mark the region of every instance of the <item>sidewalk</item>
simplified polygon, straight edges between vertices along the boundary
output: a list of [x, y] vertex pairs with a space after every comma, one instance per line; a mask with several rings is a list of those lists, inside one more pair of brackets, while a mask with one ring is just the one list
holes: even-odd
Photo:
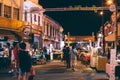
[[7, 69], [0, 69], [0, 74], [4, 73], [8, 73], [9, 69], [10, 68], [5, 68]]
[[[37, 65], [35, 66], [36, 72], [35, 80], [108, 80], [108, 78], [105, 72], [102, 72], [98, 73], [93, 69], [88, 66], [87, 67], [84, 65], [82, 65], [79, 61], [76, 68], [76, 71], [74, 72], [70, 69], [66, 70], [66, 68], [64, 62], [62, 62], [59, 60], [54, 60], [52, 61], [51, 61], [47, 63], [44, 65]], [[7, 70], [0, 71], [1, 75], [0, 73], [1, 80], [15, 80], [18, 78], [11, 76], [12, 75], [8, 74], [8, 70], [6, 69]]]
[[[86, 65], [88, 66], [81, 64], [81, 62], [79, 61], [77, 62], [76, 71], [74, 73], [82, 75], [80, 74], [85, 74], [89, 77], [87, 77], [88, 79], [86, 80], [109, 80], [109, 78], [105, 72], [96, 72], [96, 70], [91, 68], [90, 65]], [[70, 69], [68, 70], [66, 71], [68, 72], [74, 72]], [[84, 76], [83, 75], [83, 77], [84, 77]]]
[[[75, 78], [75, 80], [76, 80], [80, 79], [78, 80], [109, 80], [109, 78], [105, 72], [96, 72], [96, 70], [91, 68], [88, 64], [87, 66], [82, 64], [81, 63], [79, 60], [77, 63], [76, 69], [75, 73], [72, 69], [66, 69], [66, 71], [62, 74], [64, 74], [64, 78], [61, 80], [64, 80], [65, 77], [65, 75], [66, 73], [72, 75], [68, 78], [70, 79], [66, 78], [65, 80], [74, 80], [73, 78]], [[64, 65], [65, 67], [65, 63], [63, 62], [58, 61], [60, 62], [57, 61], [52, 61], [49, 63], [58, 64], [56, 65], [60, 64], [58, 65]]]

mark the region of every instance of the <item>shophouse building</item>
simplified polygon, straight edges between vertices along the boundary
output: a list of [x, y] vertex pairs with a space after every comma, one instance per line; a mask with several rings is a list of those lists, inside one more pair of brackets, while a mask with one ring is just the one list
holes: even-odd
[[61, 50], [63, 46], [62, 47], [63, 37], [63, 33], [62, 35], [63, 30], [62, 26], [57, 22], [48, 16], [46, 15], [44, 15], [43, 18], [43, 24], [44, 28], [42, 29], [44, 33], [43, 34], [43, 43], [44, 41], [43, 46], [51, 49], [52, 47], [53, 50], [58, 49], [56, 50]]
[[23, 4], [24, 0], [0, 0], [0, 39], [1, 47], [4, 46], [2, 45], [8, 41], [10, 42], [15, 41], [20, 41], [28, 39], [28, 36], [23, 33], [22, 30], [22, 24], [23, 26], [22, 17], [23, 12], [22, 14], [23, 6]]
[[[24, 3], [24, 9], [23, 13], [24, 11], [23, 21], [24, 21], [28, 22], [24, 25], [28, 25], [25, 31], [28, 33], [33, 33], [31, 34], [35, 37], [34, 38], [32, 42], [37, 48], [41, 48], [46, 47], [48, 49], [61, 49], [62, 35], [63, 29], [61, 25], [57, 22], [51, 18], [44, 14], [44, 10], [42, 6], [40, 5], [38, 5], [38, 0], [26, 0]], [[33, 30], [30, 30], [31, 29]]]
[[29, 34], [29, 35], [31, 39], [29, 39], [29, 42], [32, 48], [34, 48], [38, 49], [42, 48], [42, 43], [43, 45], [42, 40], [42, 32], [43, 34], [42, 30], [43, 26], [42, 22], [43, 18], [42, 20], [43, 15], [43, 11], [39, 11], [39, 10], [43, 10], [42, 6], [38, 4], [38, 0], [25, 0], [24, 3], [23, 12], [23, 16], [22, 20], [24, 23], [23, 27], [24, 29], [24, 33]]
[[[30, 46], [34, 46], [33, 47], [38, 49], [44, 47], [46, 43], [46, 38], [50, 38], [47, 40], [50, 40], [49, 46], [52, 45], [54, 49], [60, 49], [60, 45], [62, 40], [62, 33], [63, 29], [61, 25], [56, 22], [56, 21], [45, 15], [44, 14], [44, 10], [42, 6], [38, 4], [38, 0], [0, 0], [0, 40], [2, 41], [6, 40], [7, 41], [19, 41], [17, 42], [23, 41], [27, 42]], [[47, 28], [46, 26], [47, 24]], [[48, 47], [47, 45], [46, 47]]]

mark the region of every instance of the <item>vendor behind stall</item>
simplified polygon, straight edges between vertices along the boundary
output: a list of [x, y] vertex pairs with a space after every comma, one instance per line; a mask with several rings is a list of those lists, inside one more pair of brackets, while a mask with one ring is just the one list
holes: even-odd
[[120, 39], [118, 42], [117, 49], [117, 53], [120, 54]]

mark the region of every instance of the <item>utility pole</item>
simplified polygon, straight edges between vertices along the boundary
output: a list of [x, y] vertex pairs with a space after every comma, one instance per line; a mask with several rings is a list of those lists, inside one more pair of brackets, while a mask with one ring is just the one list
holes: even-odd
[[116, 29], [115, 34], [116, 38], [115, 36], [115, 42], [116, 54], [118, 54], [117, 49], [118, 37], [118, 26], [117, 17], [118, 11], [118, 7], [117, 2], [118, 4], [117, 0], [115, 0], [115, 5], [116, 11], [115, 9], [116, 13], [115, 15], [116, 19], [115, 21]]
[[[103, 11], [105, 10], [102, 10], [102, 15], [101, 13], [102, 19], [102, 35], [103, 35], [102, 39], [103, 43], [102, 41], [103, 45], [103, 55], [105, 55], [105, 36], [104, 25], [103, 26], [104, 20], [104, 12]], [[103, 6], [103, 0], [102, 1], [102, 8]]]
[[68, 38], [67, 36], [68, 40], [68, 47], [70, 47], [70, 39], [69, 41], [70, 37], [70, 33], [68, 31]]

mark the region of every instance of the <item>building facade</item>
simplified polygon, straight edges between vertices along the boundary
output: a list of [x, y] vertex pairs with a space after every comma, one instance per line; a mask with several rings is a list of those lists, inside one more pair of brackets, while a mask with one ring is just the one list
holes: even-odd
[[[42, 30], [43, 24], [42, 23], [43, 11], [38, 11], [41, 9], [43, 9], [41, 5], [38, 4], [38, 1], [32, 0], [25, 0], [24, 3], [23, 12], [23, 16], [22, 21], [24, 21], [24, 26], [23, 24], [24, 30], [24, 32], [28, 34], [29, 34], [29, 35], [31, 38], [31, 40], [29, 40], [30, 43], [33, 49], [34, 48], [40, 49], [41, 48], [43, 43], [42, 42]], [[36, 12], [37, 11], [39, 12]]]
[[35, 48], [39, 49], [45, 47], [50, 48], [47, 46], [52, 46], [54, 50], [55, 49], [60, 49], [60, 44], [62, 40], [62, 33], [63, 29], [61, 25], [54, 20], [49, 17], [45, 15], [43, 10], [44, 10], [42, 6], [38, 4], [38, 0], [0, 0], [0, 35], [2, 40], [5, 37], [3, 36], [7, 36], [9, 41], [11, 40], [14, 41], [22, 41], [29, 42], [29, 44]]
[[[51, 47], [53, 49], [60, 49], [60, 44], [62, 40], [62, 33], [63, 29], [61, 25], [57, 22], [51, 18], [46, 15], [44, 15], [44, 10], [42, 6], [40, 5], [38, 5], [38, 1], [34, 0], [26, 0], [24, 3], [24, 10], [23, 21], [25, 21], [28, 23], [24, 25], [30, 25], [28, 30], [26, 30], [26, 32], [28, 31], [28, 33], [31, 25], [34, 30], [35, 28], [34, 32], [33, 30], [29, 33], [34, 33], [34, 44], [37, 48], [41, 48], [46, 47], [49, 49]], [[36, 35], [35, 30], [40, 30]]]
[[[20, 41], [24, 39], [27, 39], [28, 38], [26, 34], [25, 36], [22, 32], [22, 28], [23, 22], [21, 21], [22, 19], [22, 14], [21, 16], [23, 8], [23, 4], [24, 0], [0, 0], [0, 31], [1, 43], [3, 40], [3, 42], [8, 40], [10, 41], [17, 40], [15, 41]], [[4, 37], [7, 37], [7, 40], [4, 40]]]
[[62, 44], [63, 39], [62, 35], [63, 29], [61, 25], [57, 22], [48, 16], [46, 15], [44, 15], [43, 18], [43, 26], [44, 26], [42, 30], [44, 32], [43, 35], [43, 43], [44, 41], [43, 46], [49, 48], [58, 49], [58, 50], [62, 49], [61, 42]]

